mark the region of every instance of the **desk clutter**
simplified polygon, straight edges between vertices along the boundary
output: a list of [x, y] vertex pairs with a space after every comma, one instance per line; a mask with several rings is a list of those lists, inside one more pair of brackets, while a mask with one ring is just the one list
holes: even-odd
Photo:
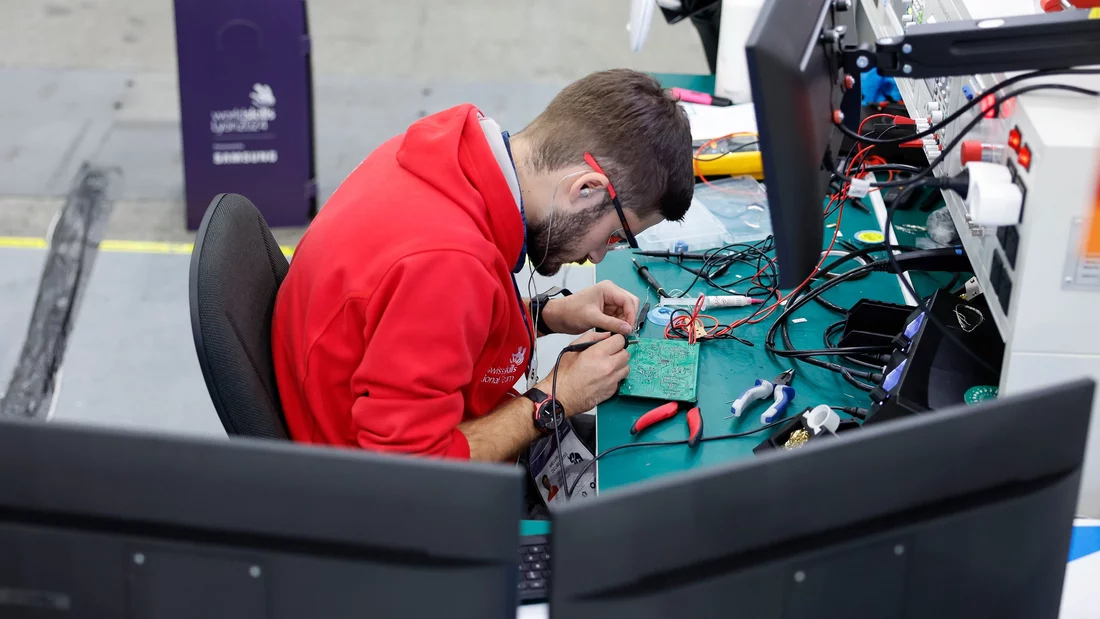
[[[709, 460], [708, 450], [745, 457], [770, 451], [790, 451], [876, 423], [965, 402], [968, 389], [996, 383], [1000, 368], [998, 338], [981, 295], [969, 296], [961, 276], [968, 265], [956, 248], [917, 249], [913, 244], [850, 242], [842, 232], [865, 229], [872, 215], [848, 208], [850, 200], [838, 192], [824, 205], [828, 229], [820, 262], [812, 276], [792, 290], [779, 290], [773, 237], [705, 249], [622, 250], [610, 253], [599, 270], [642, 298], [656, 299], [630, 345], [631, 371], [615, 399], [601, 406], [600, 444], [593, 461], [602, 460], [601, 476], [615, 476], [615, 453], [632, 467], [673, 458], [645, 450], [699, 450], [689, 461]], [[926, 295], [925, 309], [895, 302], [898, 287], [891, 282], [897, 273], [907, 272]], [[755, 370], [722, 368], [738, 358], [748, 360]], [[688, 424], [659, 422], [688, 417]], [[746, 446], [721, 448], [719, 442]], [[889, 252], [900, 252], [892, 265]], [[620, 411], [630, 416], [618, 422]]]

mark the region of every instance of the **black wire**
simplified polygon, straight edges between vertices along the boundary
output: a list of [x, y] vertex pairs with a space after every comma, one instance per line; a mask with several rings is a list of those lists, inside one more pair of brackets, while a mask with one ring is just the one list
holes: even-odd
[[[1022, 80], [1059, 75], [1084, 74], [1100, 74], [1100, 69], [1049, 69], [1035, 71], [1008, 78], [989, 88], [935, 125], [930, 125], [928, 129], [918, 132], [914, 135], [887, 139], [862, 136], [850, 129], [842, 123], [835, 123], [836, 127], [846, 136], [865, 144], [876, 145], [893, 145], [929, 136], [943, 129], [959, 118], [968, 111], [981, 104], [986, 97]], [[979, 113], [979, 119], [985, 116]], [[997, 101], [998, 105], [1004, 101]]]
[[[866, 385], [855, 380], [857, 376], [870, 380], [876, 380], [880, 378], [881, 374], [862, 371], [846, 367], [836, 363], [823, 361], [810, 357], [802, 357], [795, 355], [791, 355], [791, 357], [808, 364], [817, 366], [842, 375], [848, 381], [863, 389]], [[790, 338], [787, 323], [783, 323], [781, 331], [786, 352], [790, 351], [794, 348]], [[787, 355], [776, 353], [774, 348], [768, 352], [786, 357]]]
[[953, 279], [945, 286], [941, 288], [950, 292], [955, 288], [961, 279], [962, 273], [956, 273]]
[[906, 164], [889, 163], [885, 164], [875, 164], [863, 167], [862, 171], [868, 172], [887, 171], [894, 171], [914, 173], [918, 173], [922, 170], [919, 167]]
[[[843, 319], [829, 325], [823, 332], [823, 339], [824, 345], [828, 348], [838, 347], [832, 340], [833, 335], [843, 330], [846, 325], [847, 319]], [[878, 365], [845, 355], [843, 360], [865, 367], [881, 370], [882, 366]]]
[[870, 392], [874, 390], [874, 386], [858, 381], [849, 371], [845, 370], [840, 372], [841, 376], [850, 384], [859, 389], [866, 392]]
[[[829, 217], [842, 207], [845, 203], [849, 202], [860, 205], [856, 207], [870, 214], [871, 209], [865, 206], [860, 199], [856, 198], [846, 197], [845, 200], [837, 204], [833, 209], [826, 213], [825, 218]], [[899, 129], [904, 129], [908, 126], [893, 124], [878, 132], [878, 138], [884, 136], [892, 130]], [[845, 161], [850, 161], [861, 144], [857, 141], [853, 141], [853, 144], [845, 156]], [[833, 183], [837, 181], [834, 177], [830, 182], [830, 187], [835, 195], [843, 192], [843, 188], [838, 182], [834, 188]], [[866, 134], [870, 136], [874, 128]]]
[[[905, 125], [891, 124], [877, 134], [876, 138], [881, 138], [892, 130], [899, 129], [906, 129], [911, 126]], [[853, 144], [845, 156], [845, 160], [850, 160], [857, 151], [860, 150], [860, 141], [853, 140]], [[867, 137], [869, 138], [874, 129], [873, 129], [867, 133]], [[907, 135], [901, 140], [906, 141], [910, 139]], [[862, 135], [861, 140], [865, 138]]]
[[[867, 257], [872, 253], [886, 250], [882, 244], [871, 245], [862, 249], [849, 244], [854, 249], [819, 271], [815, 278], [833, 279], [841, 274], [832, 273], [836, 267], [849, 260], [856, 260], [862, 265], [869, 264]], [[815, 302], [831, 312], [842, 315], [847, 315], [847, 310], [825, 299], [823, 295], [819, 295], [812, 298]], [[903, 252], [914, 251], [920, 249], [912, 246], [895, 246], [895, 249]], [[867, 277], [869, 273], [850, 278], [850, 282]]]
[[[686, 445], [690, 442], [686, 439], [681, 440], [644, 442], [638, 443], [627, 443], [609, 448], [598, 454], [591, 460], [587, 462], [574, 482], [573, 486], [567, 489], [567, 496], [570, 497], [577, 484], [587, 470], [600, 459], [614, 452], [630, 448]], [[700, 442], [705, 442], [741, 438], [755, 434], [776, 426], [790, 421], [792, 417], [784, 417], [749, 431], [700, 438]]]
[[[985, 119], [983, 115], [979, 114], [969, 122], [929, 165], [910, 178], [897, 181], [873, 182], [870, 186], [880, 188], [908, 186], [931, 174], [937, 165], [943, 162], [952, 150], [960, 144], [972, 129]], [[995, 100], [995, 105], [999, 106], [1009, 100], [1030, 92], [1042, 90], [1062, 90], [1092, 96], [1099, 96], [1100, 92], [1075, 86], [1062, 84], [1036, 84], [1018, 89], [1008, 93], [1003, 98]], [[850, 182], [855, 179], [835, 169], [834, 174], [837, 178]]]
[[[721, 154], [712, 154], [708, 155], [706, 154], [702, 155], [712, 157], [709, 159], [704, 159], [699, 156], [693, 154], [693, 158], [695, 161], [706, 162], [710, 162], [718, 160], [724, 156], [729, 154], [743, 150], [751, 146], [759, 144], [758, 139], [750, 142], [742, 144]], [[695, 152], [697, 149], [693, 149]], [[718, 140], [712, 141], [717, 142]]]
[[[765, 339], [765, 347], [768, 352], [783, 357], [783, 353], [796, 352], [789, 338], [789, 334], [786, 328], [787, 319], [793, 312], [807, 303], [815, 296], [863, 273], [870, 272], [887, 264], [885, 261], [877, 261], [868, 265], [862, 266], [847, 272], [809, 291], [801, 292], [789, 300], [783, 311], [769, 329]], [[870, 373], [845, 368], [839, 364], [822, 361], [811, 357], [797, 358], [803, 362], [836, 372], [840, 373], [848, 379], [849, 375], [853, 381], [855, 376], [871, 380], [878, 378]], [[785, 349], [778, 349], [775, 345], [775, 334], [782, 326], [783, 332]]]
[[[565, 353], [570, 351], [564, 349], [558, 353], [553, 369], [551, 396], [552, 403], [551, 406], [554, 424], [555, 447], [558, 455], [560, 474], [562, 483], [562, 487], [568, 489], [568, 484], [561, 446], [561, 442], [559, 430], [559, 416], [557, 413], [558, 402], [556, 396], [556, 386], [559, 366], [561, 359]], [[567, 500], [571, 499], [571, 491], [567, 491], [566, 496]]]
[[[691, 269], [685, 266], [679, 261], [675, 261], [670, 257], [665, 260], [691, 273], [695, 276], [691, 283], [681, 291], [677, 298], [684, 298], [693, 288], [702, 279], [712, 286], [730, 294], [741, 294], [728, 288], [738, 284], [737, 280], [723, 285], [714, 280], [712, 273], [716, 273], [724, 267], [726, 272], [732, 264], [740, 262], [752, 266], [752, 262], [746, 255], [756, 256], [756, 269], [760, 271], [760, 263], [764, 260], [770, 260], [766, 253], [774, 248], [774, 240], [771, 235], [763, 239], [754, 243], [735, 243], [705, 252], [706, 257], [699, 269]], [[776, 281], [778, 277], [777, 267], [773, 264], [769, 265], [769, 270], [774, 272], [768, 274], [770, 281]], [[722, 252], [731, 251], [737, 248], [745, 248], [727, 254]], [[746, 295], [753, 297], [751, 289]]]
[[[754, 243], [735, 243], [713, 250], [708, 251], [702, 267], [696, 273], [692, 283], [678, 296], [682, 298], [692, 289], [702, 276], [704, 270], [716, 265], [720, 268], [722, 262], [741, 262], [755, 268], [756, 272], [748, 281], [757, 280], [761, 284], [753, 286], [743, 293], [747, 296], [757, 297], [765, 295], [763, 300], [749, 317], [737, 320], [743, 324], [754, 319], [767, 309], [769, 300], [778, 297], [778, 265], [766, 253], [774, 249], [774, 238], [770, 236]], [[707, 336], [707, 339], [731, 339], [753, 347], [751, 342], [733, 334], [730, 325], [719, 324], [713, 329], [727, 331], [720, 336]], [[687, 339], [687, 332], [672, 326], [669, 335]], [[719, 255], [716, 260], [715, 255], [738, 247], [745, 248], [732, 254]], [[670, 319], [675, 316], [676, 311], [681, 311], [690, 317], [690, 313], [681, 308], [675, 311]], [[755, 256], [755, 264], [751, 259], [745, 255]], [[725, 288], [721, 289], [730, 292], [735, 292]]]
[[823, 332], [823, 337], [824, 345], [828, 348], [834, 347], [837, 345], [832, 342], [832, 336], [837, 332], [843, 329], [846, 325], [847, 318], [831, 323]]
[[814, 297], [814, 301], [820, 305], [829, 312], [841, 315], [845, 315], [848, 311], [846, 309], [827, 300], [822, 296]]
[[[919, 308], [924, 314], [944, 335], [992, 374], [1000, 374], [991, 365], [968, 346], [963, 344], [938, 317], [933, 314], [928, 306], [905, 277], [900, 275], [899, 279], [916, 302]], [[906, 188], [891, 204], [886, 206], [886, 216], [884, 236], [885, 240], [883, 244], [889, 248], [891, 234], [893, 214], [895, 209], [895, 205], [903, 202], [906, 194], [925, 184], [919, 183]], [[900, 274], [901, 270], [892, 251], [888, 251], [886, 259], [894, 270]]]
[[894, 347], [886, 345], [880, 345], [878, 346], [865, 346], [839, 347], [820, 349], [792, 349], [776, 352], [777, 355], [786, 358], [794, 358], [799, 359], [803, 357], [828, 356], [842, 356], [854, 354], [859, 354], [882, 353], [892, 352]]

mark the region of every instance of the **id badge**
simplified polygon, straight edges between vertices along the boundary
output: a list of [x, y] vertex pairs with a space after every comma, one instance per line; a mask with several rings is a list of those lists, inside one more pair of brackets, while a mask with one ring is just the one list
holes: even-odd
[[[596, 480], [595, 465], [588, 466], [593, 459], [593, 455], [576, 435], [569, 420], [559, 425], [558, 431], [563, 458], [558, 457], [557, 444], [552, 435], [540, 438], [531, 445], [529, 456], [529, 471], [544, 503], [550, 508], [572, 501], [586, 500], [596, 496]], [[565, 482], [573, 489], [571, 499], [566, 496], [567, 488], [563, 486], [561, 463], [565, 465]], [[582, 478], [577, 482], [578, 474]]]

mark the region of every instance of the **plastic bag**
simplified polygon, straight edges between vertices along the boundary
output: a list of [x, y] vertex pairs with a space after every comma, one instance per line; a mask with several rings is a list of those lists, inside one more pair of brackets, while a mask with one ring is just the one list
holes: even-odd
[[713, 181], [696, 187], [694, 195], [696, 200], [705, 206], [722, 224], [734, 243], [755, 242], [770, 236], [772, 231], [767, 195], [763, 185], [750, 176], [740, 176]]

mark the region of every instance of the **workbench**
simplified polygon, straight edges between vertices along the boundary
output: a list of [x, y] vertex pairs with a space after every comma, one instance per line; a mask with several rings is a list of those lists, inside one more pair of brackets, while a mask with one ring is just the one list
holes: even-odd
[[[788, 367], [794, 367], [796, 396], [787, 411], [788, 417], [817, 404], [868, 406], [867, 395], [847, 383], [837, 374], [790, 359], [775, 358], [763, 349], [763, 339], [778, 313], [779, 309], [766, 320], [739, 328], [735, 334], [756, 344], [750, 348], [734, 340], [702, 342], [698, 395], [706, 435], [744, 431], [760, 426], [759, 416], [768, 403], [759, 401], [738, 419], [727, 420], [730, 402], [758, 378], [771, 379]], [[611, 491], [631, 483], [753, 456], [752, 449], [775, 430], [766, 430], [750, 437], [703, 443], [693, 451], [686, 446], [648, 447], [620, 450], [601, 459], [597, 464], [598, 491]], [[1100, 521], [1079, 519], [1075, 523], [1060, 617], [1064, 619], [1096, 618], [1100, 606], [1092, 592], [1100, 567]], [[635, 438], [628, 431], [635, 418], [658, 403], [614, 397], [597, 408], [597, 453], [617, 445], [645, 441], [685, 439], [688, 432], [683, 414], [654, 426]], [[844, 308], [865, 297], [900, 304], [904, 298], [896, 275], [875, 273], [866, 278], [842, 284], [823, 296]], [[656, 305], [657, 299], [637, 275], [631, 263], [632, 251], [612, 251], [596, 268], [596, 281], [608, 279]], [[840, 318], [811, 301], [791, 317], [807, 321], [789, 324], [792, 343], [799, 348], [821, 348], [824, 328]], [[850, 239], [858, 230], [883, 230], [878, 216], [846, 207], [841, 224], [841, 239]], [[658, 259], [644, 259], [656, 278], [666, 288], [687, 285], [694, 276]], [[665, 85], [713, 93], [714, 75], [653, 74]], [[927, 212], [903, 211], [895, 213], [895, 226], [924, 226]], [[547, 604], [519, 606], [517, 619], [544, 619], [549, 615]], [[944, 280], [914, 273], [911, 280], [918, 293], [928, 294]], [[520, 535], [550, 534], [549, 521], [521, 521]], [[707, 311], [726, 324], [753, 311], [749, 308]], [[642, 337], [663, 337], [663, 328], [650, 323], [643, 328]], [[915, 245], [917, 235], [898, 229], [898, 244]], [[754, 271], [741, 264], [730, 271], [748, 278]], [[691, 292], [716, 292], [704, 284], [698, 284]], [[832, 228], [826, 228], [825, 246], [832, 237]], [[883, 204], [869, 195], [864, 202]]]
[[[786, 413], [788, 418], [816, 404], [869, 407], [868, 395], [846, 382], [839, 374], [788, 358], [769, 355], [764, 348], [764, 337], [783, 308], [779, 308], [761, 323], [739, 327], [734, 334], [755, 344], [751, 347], [732, 339], [701, 342], [698, 384], [698, 403], [704, 422], [704, 436], [742, 432], [761, 426], [760, 416], [771, 400], [754, 403], [740, 418], [727, 419], [731, 403], [758, 378], [773, 380], [780, 372], [793, 367], [795, 396]], [[600, 493], [635, 482], [699, 467], [710, 466], [752, 456], [752, 450], [775, 430], [768, 430], [743, 438], [704, 442], [694, 449], [684, 445], [624, 449], [601, 458], [597, 463], [597, 484]], [[687, 425], [683, 413], [631, 437], [628, 429], [639, 416], [662, 402], [616, 396], [597, 408], [597, 453], [625, 443], [680, 440], [687, 438]], [[874, 272], [867, 277], [842, 284], [823, 296], [841, 307], [850, 307], [863, 297], [895, 303], [903, 303], [900, 283], [894, 274]], [[612, 251], [596, 268], [596, 280], [610, 280], [656, 307], [656, 294], [644, 284], [631, 263], [632, 250]], [[801, 349], [822, 348], [825, 327], [842, 318], [812, 302], [795, 313], [789, 326], [793, 345]], [[666, 290], [688, 287], [695, 276], [662, 259], [637, 257]], [[875, 216], [849, 206], [843, 210], [840, 239], [851, 239], [859, 230], [882, 230]], [[705, 311], [725, 325], [753, 313], [754, 307]], [[747, 281], [757, 270], [749, 265], [737, 264], [720, 280], [723, 284], [741, 275], [747, 283], [732, 288], [744, 293], [750, 285]], [[938, 285], [937, 279], [915, 272], [911, 278], [919, 293], [928, 294]], [[897, 213], [896, 224], [923, 225], [927, 214], [916, 211]], [[644, 338], [664, 338], [664, 327], [647, 322], [640, 335]], [[688, 294], [725, 294], [700, 281]], [[913, 235], [900, 233], [901, 244], [913, 244]], [[831, 239], [834, 228], [826, 228], [825, 247]], [[836, 214], [826, 224], [836, 224]], [[859, 266], [853, 262], [840, 270]]]

